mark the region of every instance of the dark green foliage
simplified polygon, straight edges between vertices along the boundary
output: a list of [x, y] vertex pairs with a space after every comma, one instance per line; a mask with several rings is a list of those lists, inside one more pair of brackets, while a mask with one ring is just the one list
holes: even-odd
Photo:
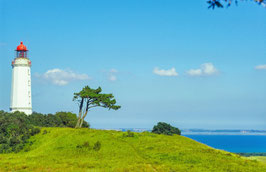
[[46, 117], [46, 116], [40, 113], [34, 112], [33, 111], [32, 115], [29, 116], [30, 123], [31, 123], [36, 126], [43, 126], [45, 125]]
[[123, 136], [126, 137], [134, 137], [134, 133], [129, 130], [127, 130], [127, 133], [124, 133]]
[[[35, 125], [33, 126], [48, 127], [69, 127], [74, 128], [76, 123], [77, 123], [77, 118], [76, 114], [69, 112], [57, 112], [55, 115], [51, 114], [47, 114], [49, 115], [33, 112], [32, 115], [29, 115], [28, 118], [31, 124]], [[89, 128], [89, 125], [85, 120], [82, 126], [82, 127], [87, 128]]]
[[[77, 120], [77, 116], [70, 112], [57, 112], [55, 115], [51, 114], [46, 115], [44, 114], [34, 112], [33, 114], [28, 116], [21, 112], [9, 113], [0, 110], [0, 153], [17, 152], [23, 149], [26, 144], [30, 144], [27, 140], [32, 136], [39, 133], [40, 131], [39, 127], [75, 127]], [[84, 122], [82, 126], [88, 128], [89, 126], [88, 122]], [[43, 130], [43, 134], [47, 134], [47, 130]]]
[[70, 112], [58, 112], [54, 115], [57, 117], [61, 120], [62, 125], [67, 126], [73, 128], [74, 128], [77, 120], [77, 118], [76, 114], [74, 114]]
[[91, 150], [92, 148], [89, 143], [90, 142], [86, 141], [81, 145], [79, 144], [75, 147], [78, 149], [84, 148], [88, 150]]
[[171, 135], [175, 134], [180, 135], [181, 135], [181, 131], [177, 128], [172, 126], [169, 124], [163, 122], [159, 122], [158, 124], [153, 127], [152, 133], [160, 134]]
[[73, 101], [74, 101], [78, 102], [79, 108], [79, 113], [77, 122], [75, 128], [81, 128], [83, 125], [84, 120], [87, 115], [88, 112], [91, 108], [100, 107], [106, 108], [110, 110], [113, 109], [113, 110], [117, 110], [121, 108], [121, 106], [116, 105], [116, 100], [115, 100], [113, 95], [111, 94], [105, 94], [101, 93], [102, 91], [101, 87], [96, 88], [98, 89], [93, 89], [88, 86], [85, 86], [80, 92], [76, 93], [74, 93]]
[[83, 147], [90, 148], [90, 145], [88, 141], [87, 141], [83, 143]]
[[23, 148], [28, 142], [27, 140], [32, 136], [40, 132], [40, 129], [33, 126], [28, 118], [28, 116], [23, 113], [19, 112], [12, 113], [12, 114], [4, 112], [5, 111], [0, 111], [0, 153], [18, 152], [23, 149]]
[[60, 117], [59, 117], [55, 115], [50, 114], [46, 115], [44, 123], [44, 126], [42, 127], [62, 127], [65, 125], [63, 125], [61, 120]]
[[42, 134], [44, 135], [48, 133], [47, 130], [44, 130]]
[[[209, 4], [208, 8], [210, 8], [214, 9], [215, 7], [219, 8], [223, 8], [225, 4], [227, 7], [231, 6], [232, 3], [235, 3], [237, 5], [239, 1], [240, 0], [207, 0], [208, 5]], [[260, 5], [264, 5], [265, 7], [266, 1], [266, 0], [249, 0], [251, 1], [252, 1]], [[248, 0], [244, 0], [247, 1], [248, 1]]]
[[92, 150], [93, 149], [95, 151], [99, 151], [101, 149], [101, 145], [100, 141], [98, 141], [92, 146], [94, 147], [91, 147], [88, 141], [86, 141], [82, 144], [78, 144], [76, 147], [77, 149], [81, 149]]
[[239, 154], [239, 155], [248, 157], [253, 156], [266, 156], [266, 153], [258, 153], [254, 152], [256, 153], [237, 153], [235, 154]]
[[40, 133], [40, 128], [35, 127], [31, 129], [31, 136], [35, 135], [36, 134]]
[[100, 141], [98, 141], [94, 144], [93, 149], [93, 150], [98, 151], [101, 149], [101, 145]]
[[87, 141], [82, 144], [83, 145], [78, 144], [76, 147], [77, 149], [81, 149], [84, 148], [88, 150], [91, 150], [93, 148], [89, 145], [91, 144]]

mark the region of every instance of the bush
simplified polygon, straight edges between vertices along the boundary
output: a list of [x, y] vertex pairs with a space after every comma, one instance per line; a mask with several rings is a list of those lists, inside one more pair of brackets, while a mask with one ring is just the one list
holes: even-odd
[[85, 142], [81, 145], [79, 144], [75, 147], [79, 149], [84, 148], [88, 150], [92, 149], [92, 148], [89, 143], [88, 141]]
[[129, 130], [127, 130], [127, 133], [124, 133], [123, 136], [126, 137], [134, 137], [134, 133]]
[[100, 141], [97, 141], [94, 145], [93, 149], [96, 151], [99, 151], [101, 149], [101, 145]]
[[90, 145], [88, 141], [87, 141], [85, 142], [84, 142], [82, 146], [86, 148], [90, 148]]
[[44, 130], [42, 134], [44, 135], [48, 133], [47, 130]]
[[180, 135], [181, 135], [181, 131], [177, 128], [172, 126], [169, 124], [163, 122], [159, 122], [158, 124], [153, 127], [152, 133], [160, 134], [171, 135], [175, 134]]

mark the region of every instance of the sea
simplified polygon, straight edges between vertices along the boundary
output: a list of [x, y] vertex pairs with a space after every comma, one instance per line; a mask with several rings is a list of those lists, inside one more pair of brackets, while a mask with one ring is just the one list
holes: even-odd
[[266, 153], [266, 135], [183, 135], [185, 136], [202, 143], [214, 148], [223, 150], [235, 153]]

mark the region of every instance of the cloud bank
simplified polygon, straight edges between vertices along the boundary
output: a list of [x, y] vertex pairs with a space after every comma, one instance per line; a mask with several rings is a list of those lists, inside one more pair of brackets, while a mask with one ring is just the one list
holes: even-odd
[[204, 63], [204, 65], [203, 63], [199, 69], [191, 69], [186, 72], [188, 75], [193, 76], [209, 76], [214, 75], [218, 73], [218, 71], [212, 63]]
[[178, 76], [178, 73], [177, 73], [175, 68], [167, 69], [169, 70], [161, 69], [160, 69], [156, 67], [155, 69], [154, 67], [153, 73], [160, 76]]
[[64, 70], [56, 68], [55, 69], [51, 69], [47, 71], [43, 74], [36, 74], [35, 76], [51, 83], [55, 85], [62, 86], [69, 84], [71, 82], [81, 80], [87, 80], [92, 79], [86, 74], [79, 74], [74, 72], [70, 70]]

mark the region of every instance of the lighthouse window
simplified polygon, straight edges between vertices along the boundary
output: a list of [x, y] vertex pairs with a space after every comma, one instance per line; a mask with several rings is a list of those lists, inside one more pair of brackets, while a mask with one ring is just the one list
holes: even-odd
[[30, 70], [28, 68], [28, 75], [30, 75]]
[[28, 80], [28, 86], [30, 86], [30, 80]]

